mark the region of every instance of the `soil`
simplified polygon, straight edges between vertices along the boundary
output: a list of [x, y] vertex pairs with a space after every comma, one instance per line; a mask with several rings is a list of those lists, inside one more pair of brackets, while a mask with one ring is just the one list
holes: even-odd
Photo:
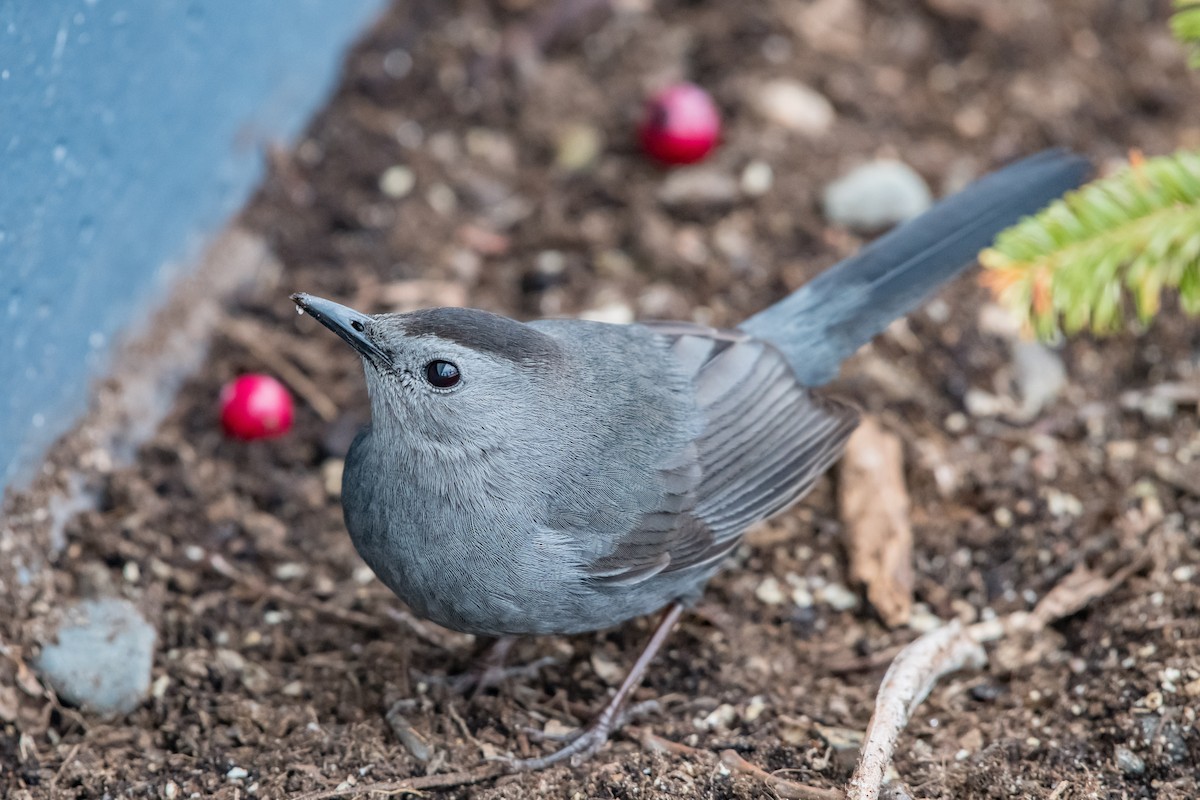
[[[523, 318], [588, 312], [735, 324], [862, 244], [819, 214], [820, 187], [873, 155], [900, 156], [941, 192], [1006, 160], [1052, 145], [1069, 145], [1102, 164], [1138, 147], [1150, 155], [1200, 145], [1200, 83], [1166, 29], [1170, 3], [1115, 0], [1003, 3], [962, 0], [671, 1], [400, 0], [351, 52], [337, 93], [294, 150], [271, 152], [271, 171], [240, 223], [266, 240], [281, 266], [232, 298], [208, 359], [132, 462], [89, 461], [97, 507], [65, 517], [65, 547], [26, 542], [49, 553], [45, 569], [0, 599], [0, 794], [10, 798], [280, 797], [477, 768], [488, 754], [540, 752], [525, 728], [574, 727], [599, 705], [649, 633], [649, 620], [585, 636], [521, 641], [513, 660], [554, 663], [472, 700], [451, 694], [439, 680], [468, 668], [481, 643], [410, 618], [358, 559], [343, 528], [335, 487], [341, 457], [368, 410], [358, 362], [338, 340], [295, 312], [286, 294], [303, 289], [372, 311], [459, 302]], [[1075, 567], [1143, 566], [1099, 601], [1036, 635], [991, 647], [989, 666], [942, 680], [901, 735], [895, 767], [915, 798], [1183, 798], [1200, 796], [1200, 430], [1194, 398], [1153, 414], [1122, 401], [1123, 392], [1200, 384], [1200, 328], [1170, 304], [1148, 329], [1101, 340], [1077, 336], [1060, 349], [1070, 377], [1062, 396], [1029, 425], [967, 412], [970, 389], [1009, 397], [1014, 374], [1006, 340], [986, 324], [988, 296], [967, 278], [851, 360], [834, 388], [902, 437], [915, 543], [917, 617], [972, 620], [1029, 608]], [[819, 788], [843, 786], [888, 658], [919, 634], [912, 626], [889, 630], [863, 605], [829, 601], [848, 580], [831, 478], [799, 506], [754, 532], [667, 645], [636, 697], [661, 704], [586, 764], [426, 791], [427, 796], [486, 798], [743, 798], [772, 796], [759, 778], [723, 769], [716, 754], [730, 748], [758, 767]], [[36, 649], [39, 617], [71, 597], [113, 591], [138, 601], [159, 628], [152, 697], [126, 718], [105, 720], [59, 705], [20, 667]], [[639, 156], [631, 132], [646, 91], [680, 77], [708, 86], [727, 119], [723, 144], [706, 168], [735, 180], [756, 159], [770, 164], [775, 181], [761, 197], [736, 192], [667, 205], [657, 195], [670, 174]], [[217, 425], [216, 396], [226, 379], [283, 363], [311, 379], [288, 437], [249, 444], [226, 440]], [[754, 92], [773, 78], [797, 79], [828, 97], [837, 115], [825, 133], [790, 133], [754, 113]], [[38, 512], [42, 489], [74, 467], [79, 448], [62, 446], [36, 488], [9, 498], [7, 525]], [[647, 732], [687, 747], [665, 752], [642, 746]], [[384, 712], [404, 698], [402, 724], [389, 725]], [[759, 590], [768, 576], [785, 589], [783, 601]], [[599, 138], [594, 160], [578, 143]]]

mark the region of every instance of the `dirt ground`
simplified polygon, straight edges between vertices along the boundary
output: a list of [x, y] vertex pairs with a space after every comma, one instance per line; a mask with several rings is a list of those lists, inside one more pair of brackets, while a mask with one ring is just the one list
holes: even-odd
[[[524, 729], [578, 724], [601, 702], [649, 633], [647, 621], [592, 635], [521, 641], [514, 660], [555, 659], [539, 673], [468, 702], [436, 681], [469, 665], [478, 643], [408, 618], [352, 551], [335, 494], [339, 460], [368, 411], [358, 361], [338, 340], [293, 310], [287, 293], [308, 290], [371, 311], [460, 302], [524, 318], [589, 311], [734, 325], [861, 244], [820, 216], [820, 187], [872, 155], [901, 156], [940, 192], [1006, 160], [1051, 145], [1069, 145], [1102, 164], [1137, 147], [1152, 155], [1200, 145], [1200, 83], [1165, 28], [1170, 3], [1115, 0], [992, 3], [981, 0], [675, 1], [399, 0], [350, 55], [340, 89], [294, 151], [271, 153], [271, 172], [240, 223], [266, 240], [282, 266], [233, 299], [209, 358], [131, 465], [89, 461], [99, 504], [65, 520], [65, 542], [28, 590], [0, 596], [0, 681], [19, 680], [19, 707], [0, 719], [0, 794], [10, 798], [289, 797], [413, 776], [475, 769], [492, 752], [538, 753]], [[987, 668], [940, 682], [901, 738], [895, 766], [915, 798], [1187, 798], [1200, 796], [1200, 429], [1195, 402], [1134, 408], [1122, 394], [1200, 384], [1200, 326], [1171, 307], [1145, 332], [1096, 341], [1082, 336], [1061, 348], [1070, 380], [1062, 396], [1029, 425], [969, 412], [968, 392], [1013, 393], [1009, 345], [986, 325], [986, 293], [969, 277], [852, 360], [834, 387], [903, 438], [915, 544], [917, 617], [974, 620], [1030, 607], [1073, 568], [1143, 564], [1123, 586], [1038, 635], [992, 648]], [[888, 658], [918, 631], [885, 628], [862, 603], [840, 602], [848, 581], [833, 482], [826, 479], [804, 503], [754, 533], [671, 640], [637, 696], [663, 700], [636, 728], [695, 750], [655, 753], [625, 733], [587, 764], [427, 792], [457, 798], [744, 798], [773, 796], [758, 778], [722, 769], [716, 754], [730, 748], [755, 765], [817, 787], [843, 786]], [[159, 627], [152, 697], [126, 718], [106, 721], [54, 703], [17, 666], [37, 648], [37, 618], [67, 599], [101, 590], [135, 599]], [[647, 89], [684, 76], [710, 88], [726, 116], [724, 144], [707, 166], [736, 184], [751, 161], [769, 163], [775, 179], [765, 195], [733, 191], [667, 202], [659, 194], [669, 174], [645, 162], [632, 146], [632, 122]], [[215, 418], [220, 384], [242, 371], [272, 371], [285, 362], [313, 381], [290, 436], [249, 445], [224, 439]], [[754, 112], [755, 91], [771, 78], [797, 79], [824, 94], [837, 114], [826, 132], [789, 132]], [[407, 697], [405, 720], [429, 751], [421, 762], [384, 718], [391, 703]], [[8, 498], [9, 519], [38, 513], [40, 488]], [[50, 486], [78, 453], [67, 446], [37, 486]], [[783, 596], [761, 590], [770, 576]]]

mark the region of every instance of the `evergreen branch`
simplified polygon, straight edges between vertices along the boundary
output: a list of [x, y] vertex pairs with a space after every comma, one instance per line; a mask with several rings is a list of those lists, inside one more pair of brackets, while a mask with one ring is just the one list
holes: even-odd
[[1189, 64], [1194, 68], [1200, 68], [1200, 0], [1174, 0], [1175, 11], [1170, 20], [1170, 29], [1177, 40], [1190, 46]]
[[1157, 314], [1164, 290], [1177, 290], [1184, 310], [1200, 315], [1200, 153], [1181, 153], [1147, 160], [1135, 156], [1130, 166], [1115, 175], [1096, 180], [1001, 233], [992, 247], [980, 254], [980, 262], [989, 270], [982, 279], [1000, 300], [1045, 339], [1054, 336], [1061, 325], [1069, 334], [1088, 327], [1096, 333], [1111, 332], [1125, 324], [1127, 298], [1143, 323]]

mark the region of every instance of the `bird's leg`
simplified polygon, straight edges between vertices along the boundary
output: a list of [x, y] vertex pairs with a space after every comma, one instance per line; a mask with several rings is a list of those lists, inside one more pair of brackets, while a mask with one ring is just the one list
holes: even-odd
[[445, 685], [455, 694], [470, 694], [472, 700], [488, 689], [500, 685], [510, 679], [520, 677], [534, 677], [543, 667], [556, 663], [556, 659], [548, 656], [537, 659], [532, 662], [512, 667], [505, 666], [508, 655], [516, 641], [516, 637], [501, 637], [496, 639], [465, 673], [451, 676], [420, 674], [421, 680], [438, 685]]
[[571, 740], [569, 744], [546, 756], [528, 759], [503, 759], [513, 771], [538, 770], [565, 760], [580, 761], [598, 751], [624, 720], [623, 711], [632, 693], [641, 682], [648, 667], [674, 628], [683, 611], [683, 606], [675, 601], [667, 609], [650, 639], [617, 691], [596, 717]]

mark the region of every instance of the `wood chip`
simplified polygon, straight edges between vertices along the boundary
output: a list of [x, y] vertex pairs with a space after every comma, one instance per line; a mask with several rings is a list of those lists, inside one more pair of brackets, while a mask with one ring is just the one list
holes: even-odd
[[909, 498], [904, 482], [901, 444], [899, 438], [883, 430], [876, 420], [866, 417], [848, 441], [842, 462], [839, 489], [840, 516], [846, 526], [851, 578], [865, 585], [867, 598], [886, 624], [893, 627], [905, 624], [911, 615], [913, 600], [912, 532], [909, 517]]

